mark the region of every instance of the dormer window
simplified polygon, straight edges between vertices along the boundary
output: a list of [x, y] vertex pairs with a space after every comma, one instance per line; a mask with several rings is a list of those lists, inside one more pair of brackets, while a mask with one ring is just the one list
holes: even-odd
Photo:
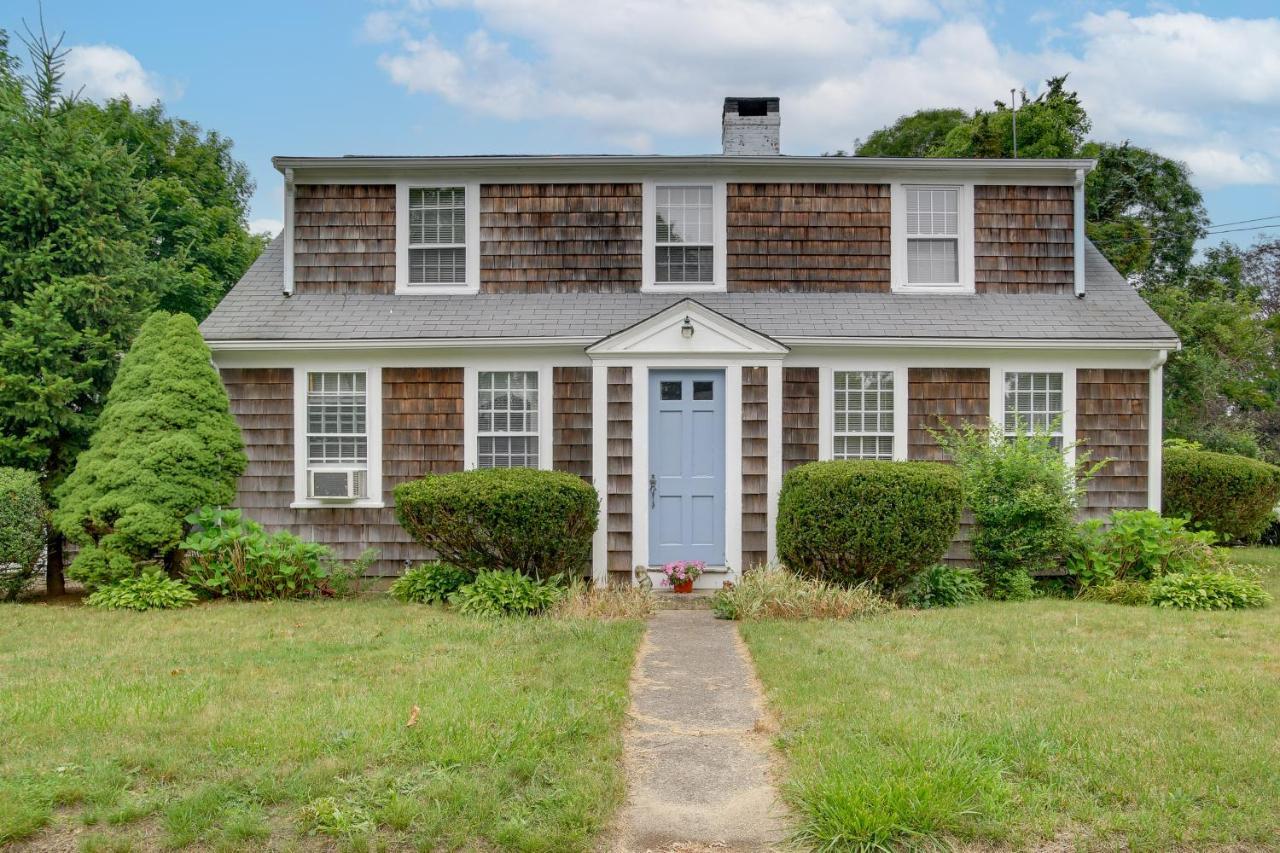
[[971, 185], [943, 185], [903, 184], [894, 186], [892, 222], [893, 254], [893, 290], [903, 292], [973, 292], [973, 214]]
[[431, 184], [407, 181], [397, 184], [396, 215], [396, 290], [400, 293], [443, 294], [476, 293], [479, 288], [479, 185], [470, 182]]
[[658, 181], [644, 185], [644, 278], [642, 289], [653, 292], [725, 291], [725, 186], [724, 182], [686, 183], [670, 183]]

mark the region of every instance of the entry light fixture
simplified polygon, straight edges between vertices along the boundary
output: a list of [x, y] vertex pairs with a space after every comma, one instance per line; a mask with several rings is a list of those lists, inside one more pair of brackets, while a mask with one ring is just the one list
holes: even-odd
[[694, 327], [690, 317], [686, 315], [681, 326], [681, 333], [683, 338], [690, 339], [694, 336]]

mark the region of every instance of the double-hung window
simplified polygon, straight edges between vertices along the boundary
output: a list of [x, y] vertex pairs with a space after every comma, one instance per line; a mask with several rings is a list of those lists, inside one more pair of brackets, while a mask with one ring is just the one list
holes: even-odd
[[497, 372], [480, 371], [477, 377], [478, 406], [477, 429], [477, 466], [483, 468], [539, 467], [539, 399], [538, 376], [537, 371]]
[[911, 286], [959, 286], [961, 282], [960, 273], [960, 188], [943, 186], [909, 186], [903, 188], [905, 201], [906, 265], [906, 283]]
[[317, 500], [358, 500], [367, 497], [368, 469], [368, 413], [367, 378], [365, 372], [307, 372], [306, 393], [307, 482], [308, 497]]
[[467, 284], [466, 210], [466, 187], [410, 187], [408, 191], [408, 284], [422, 286], [459, 286]]
[[1053, 437], [1056, 445], [1061, 447], [1063, 442], [1064, 396], [1064, 378], [1061, 372], [1005, 372], [1004, 377], [1004, 431], [1007, 438], [1034, 431], [1046, 433]]
[[711, 285], [715, 283], [715, 235], [713, 187], [709, 185], [657, 185], [654, 189], [655, 236], [654, 241], [654, 280], [656, 285]]
[[834, 459], [865, 459], [892, 460], [894, 436], [894, 375], [892, 371], [834, 371], [833, 376], [833, 430], [832, 453]]

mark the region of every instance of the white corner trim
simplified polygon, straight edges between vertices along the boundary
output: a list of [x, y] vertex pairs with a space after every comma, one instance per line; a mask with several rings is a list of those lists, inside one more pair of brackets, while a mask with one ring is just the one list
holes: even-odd
[[783, 432], [782, 425], [783, 371], [781, 363], [775, 362], [767, 364], [767, 410], [768, 414], [767, 429], [767, 462], [768, 466], [767, 485], [767, 562], [772, 565], [777, 559], [776, 527], [778, 499], [782, 480], [782, 450]]
[[832, 365], [824, 365], [818, 368], [819, 379], [818, 396], [818, 420], [819, 424], [818, 447], [818, 460], [823, 461], [829, 461], [833, 459], [833, 444], [834, 406], [833, 393], [834, 373], [837, 368]]
[[[447, 295], [474, 294], [479, 292], [480, 266], [479, 181], [420, 180], [401, 179], [396, 181], [395, 200], [395, 294]], [[409, 188], [457, 187], [463, 185], [465, 192], [465, 283], [460, 285], [409, 284]]]
[[291, 296], [294, 292], [294, 276], [295, 205], [295, 193], [294, 170], [286, 167], [283, 171], [284, 177], [284, 225], [283, 229], [284, 241], [283, 280], [283, 293], [287, 296]]
[[740, 581], [744, 569], [742, 553], [742, 491], [743, 487], [742, 464], [742, 379], [743, 371], [741, 367], [726, 366], [725, 371], [725, 538], [725, 562], [728, 579], [735, 582]]
[[463, 411], [464, 431], [463, 468], [468, 471], [476, 469], [478, 462], [478, 368], [474, 365], [466, 365], [463, 371]]
[[1075, 173], [1073, 204], [1073, 234], [1074, 292], [1076, 297], [1084, 297], [1086, 290], [1085, 259], [1085, 178], [1086, 170], [1078, 169]]
[[592, 478], [599, 502], [597, 529], [593, 537], [592, 556], [592, 576], [595, 584], [603, 585], [608, 583], [608, 544], [607, 535], [608, 513], [608, 364], [596, 363], [591, 366], [592, 376]]
[[650, 473], [649, 452], [650, 427], [649, 422], [649, 366], [645, 364], [634, 364], [631, 371], [632, 391], [631, 443], [632, 447], [631, 505], [632, 511], [632, 561], [634, 565], [649, 566], [649, 517], [650, 513], [648, 483]]
[[[362, 364], [305, 363], [293, 367], [294, 499], [289, 506], [294, 509], [383, 508], [382, 469], [383, 465], [382, 366]], [[367, 488], [368, 497], [360, 500], [346, 501], [315, 500], [309, 497], [307, 483], [308, 455], [306, 412], [307, 372], [360, 372], [366, 374]]]
[[1148, 509], [1158, 512], [1162, 512], [1163, 440], [1163, 360], [1150, 368], [1149, 391], [1149, 434]]
[[[891, 291], [895, 293], [914, 294], [975, 294], [974, 180], [933, 182], [897, 181], [891, 183], [891, 255], [890, 259]], [[908, 279], [907, 255], [906, 200], [905, 189], [909, 186], [928, 186], [958, 189], [958, 262], [959, 282], [950, 284], [909, 284]]]
[[[726, 258], [727, 240], [726, 214], [727, 206], [727, 182], [722, 179], [699, 179], [693, 177], [674, 180], [645, 179], [642, 184], [642, 268], [641, 293], [687, 293], [723, 292], [727, 291], [727, 262]], [[657, 284], [656, 279], [656, 187], [659, 183], [665, 186], [710, 186], [712, 190], [713, 261], [713, 282], [708, 284]]]

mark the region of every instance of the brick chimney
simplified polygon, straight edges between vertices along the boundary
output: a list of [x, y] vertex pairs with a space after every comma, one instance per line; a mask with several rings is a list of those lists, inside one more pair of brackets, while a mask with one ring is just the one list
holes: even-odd
[[780, 153], [780, 99], [776, 97], [725, 97], [722, 118], [722, 150], [725, 155], [746, 155], [751, 156], [776, 155]]

